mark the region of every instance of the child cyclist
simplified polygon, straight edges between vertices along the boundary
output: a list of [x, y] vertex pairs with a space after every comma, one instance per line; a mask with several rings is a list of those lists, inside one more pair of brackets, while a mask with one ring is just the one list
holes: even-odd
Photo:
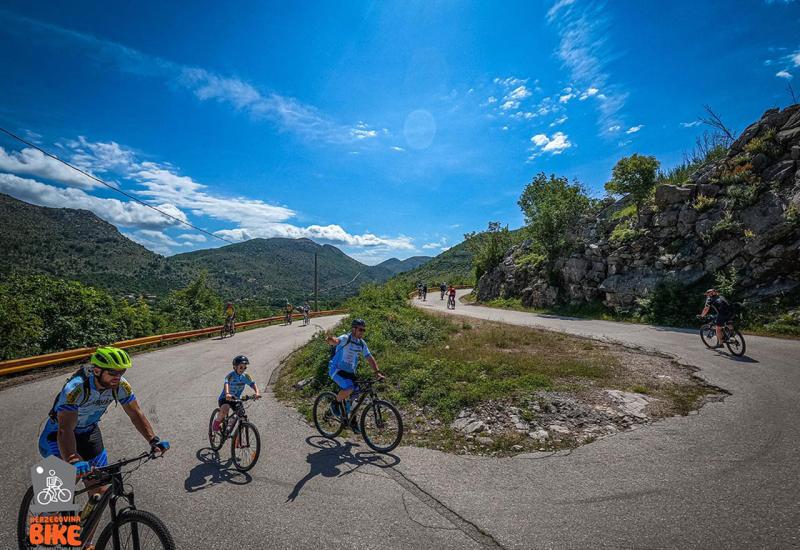
[[[378, 379], [384, 379], [384, 375], [380, 371], [376, 361], [370, 352], [363, 338], [366, 328], [366, 322], [360, 318], [352, 321], [350, 334], [344, 334], [338, 337], [328, 336], [326, 340], [330, 346], [335, 346], [335, 352], [329, 363], [329, 376], [339, 386], [340, 390], [337, 395], [337, 402], [345, 404], [345, 411], [349, 416], [350, 410], [350, 402], [349, 398], [355, 389], [356, 372], [359, 356], [363, 357], [370, 365]], [[355, 433], [360, 431], [355, 422], [351, 427]]]
[[243, 392], [245, 385], [249, 386], [254, 390], [256, 400], [262, 396], [255, 382], [250, 375], [245, 373], [249, 362], [248, 358], [243, 355], [238, 355], [232, 360], [233, 370], [225, 377], [222, 391], [218, 398], [219, 411], [216, 419], [213, 424], [213, 429], [215, 432], [220, 430], [221, 423], [227, 415], [233, 402], [232, 398], [240, 398]]

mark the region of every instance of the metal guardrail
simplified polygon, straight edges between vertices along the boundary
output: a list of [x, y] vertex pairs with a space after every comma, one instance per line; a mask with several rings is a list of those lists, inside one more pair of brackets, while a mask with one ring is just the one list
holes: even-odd
[[[86, 359], [95, 351], [96, 347], [85, 347], [70, 350], [23, 358], [0, 361], [0, 376], [62, 363], [69, 363]], [[130, 348], [161, 343], [173, 340], [185, 339], [221, 332], [222, 325], [205, 328], [144, 337], [109, 344], [121, 348]], [[235, 323], [237, 328], [242, 328], [285, 320], [285, 315], [277, 316]], [[327, 311], [311, 312], [311, 317], [315, 317], [347, 313], [346, 310], [325, 310]], [[302, 314], [296, 313], [292, 315], [293, 319], [302, 319]]]

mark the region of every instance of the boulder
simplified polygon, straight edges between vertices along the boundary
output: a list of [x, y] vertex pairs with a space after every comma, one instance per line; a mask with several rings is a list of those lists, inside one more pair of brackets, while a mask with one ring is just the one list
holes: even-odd
[[719, 194], [720, 190], [720, 186], [713, 184], [701, 184], [697, 186], [698, 191], [698, 195], [703, 195], [709, 197], [715, 197]]
[[661, 185], [656, 188], [655, 197], [656, 204], [662, 209], [677, 203], [688, 201], [691, 197], [694, 190], [693, 188], [674, 186], [676, 185]]
[[782, 185], [790, 180], [795, 171], [795, 160], [786, 160], [774, 164], [763, 171], [762, 176], [763, 181], [768, 182], [773, 182], [777, 185]]
[[739, 218], [746, 227], [757, 234], [782, 221], [783, 213], [783, 207], [780, 199], [776, 193], [770, 190], [762, 194], [757, 203], [750, 207], [746, 208], [739, 213]]
[[586, 259], [571, 257], [566, 262], [561, 272], [566, 282], [579, 282], [583, 280], [588, 270], [590, 264]]
[[677, 223], [679, 214], [676, 210], [669, 210], [664, 212], [660, 212], [654, 216], [654, 225], [657, 227], [672, 227]]

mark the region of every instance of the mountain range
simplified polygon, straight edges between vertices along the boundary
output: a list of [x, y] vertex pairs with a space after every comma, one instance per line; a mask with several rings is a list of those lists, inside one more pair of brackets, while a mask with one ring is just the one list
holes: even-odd
[[0, 276], [15, 272], [42, 273], [53, 277], [74, 280], [105, 289], [117, 295], [145, 294], [158, 296], [184, 286], [203, 271], [207, 272], [210, 285], [226, 300], [252, 300], [266, 304], [279, 304], [285, 299], [296, 301], [311, 297], [314, 289], [314, 254], [318, 261], [320, 299], [337, 299], [353, 293], [362, 283], [379, 282], [428, 263], [431, 257], [417, 256], [402, 260], [392, 258], [374, 266], [368, 266], [350, 257], [334, 246], [318, 244], [308, 239], [260, 238], [216, 248], [206, 249], [165, 257], [155, 253], [126, 237], [115, 227], [86, 210], [40, 207], [0, 194], [0, 230], [4, 237], [4, 245], [0, 250]]

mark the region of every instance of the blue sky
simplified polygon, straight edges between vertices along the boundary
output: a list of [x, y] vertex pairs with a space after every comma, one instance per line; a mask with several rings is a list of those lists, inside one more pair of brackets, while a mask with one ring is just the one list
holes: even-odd
[[[599, 196], [616, 160], [635, 152], [655, 155], [666, 168], [679, 162], [705, 128], [696, 122], [707, 103], [738, 131], [768, 108], [791, 104], [787, 83], [800, 89], [800, 1], [649, 2], [560, 0], [556, 2], [436, 2], [242, 3], [234, 9], [216, 2], [173, 3], [5, 2], [0, 11], [0, 124], [166, 212], [233, 241], [255, 237], [304, 236], [335, 245], [366, 263], [419, 254], [433, 255], [462, 240], [463, 232], [483, 229], [490, 220], [517, 227], [524, 223], [516, 201], [524, 185], [539, 171], [576, 178]], [[7, 137], [0, 138], [0, 191], [42, 205], [90, 209], [148, 248], [167, 255], [226, 243], [187, 228], [67, 170]]]

